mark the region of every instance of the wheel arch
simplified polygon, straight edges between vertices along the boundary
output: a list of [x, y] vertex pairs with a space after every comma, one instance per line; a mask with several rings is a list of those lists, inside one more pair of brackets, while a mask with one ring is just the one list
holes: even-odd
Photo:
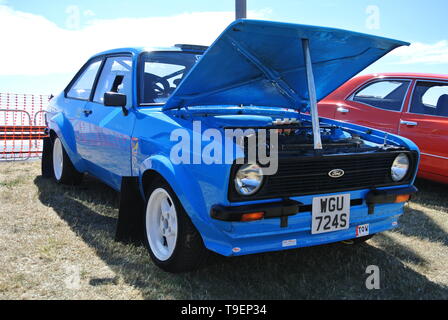
[[79, 154], [77, 148], [74, 130], [71, 123], [66, 118], [62, 113], [58, 113], [50, 118], [48, 122], [48, 126], [50, 138], [52, 144], [57, 136], [61, 141], [64, 148], [68, 156], [76, 169], [81, 172], [85, 172], [85, 165], [83, 160]]
[[169, 185], [170, 185], [168, 181], [157, 171], [153, 169], [147, 169], [142, 175], [141, 180], [141, 184], [142, 192], [144, 196], [144, 200], [145, 199], [149, 186], [150, 188], [151, 183], [157, 179], [163, 179]]
[[173, 191], [194, 225], [199, 232], [206, 246], [210, 249], [210, 240], [219, 233], [210, 221], [209, 212], [207, 212], [207, 208], [202, 189], [198, 181], [193, 177], [191, 172], [184, 166], [174, 166], [166, 156], [162, 155], [154, 155], [149, 157], [141, 163], [139, 170], [140, 173], [139, 178], [140, 192], [144, 197], [146, 189], [154, 178], [161, 177], [170, 187]]

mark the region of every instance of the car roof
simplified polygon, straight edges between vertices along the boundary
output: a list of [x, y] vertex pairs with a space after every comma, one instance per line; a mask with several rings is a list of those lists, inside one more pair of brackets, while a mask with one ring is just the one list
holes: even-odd
[[358, 77], [372, 78], [391, 77], [412, 78], [419, 78], [438, 79], [444, 79], [448, 80], [448, 75], [446, 74], [441, 74], [419, 73], [414, 73], [396, 72], [394, 73], [390, 72], [388, 73], [379, 73], [367, 74], [359, 76]]
[[197, 52], [204, 53], [208, 47], [199, 45], [181, 44], [177, 44], [170, 47], [131, 47], [117, 48], [105, 51], [98, 53], [93, 56], [94, 57], [105, 55], [111, 55], [121, 53], [129, 53], [137, 55], [144, 52], [164, 51], [177, 52]]

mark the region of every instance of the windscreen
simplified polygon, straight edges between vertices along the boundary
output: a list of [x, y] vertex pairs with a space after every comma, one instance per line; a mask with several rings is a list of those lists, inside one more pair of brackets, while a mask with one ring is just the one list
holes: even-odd
[[193, 66], [199, 59], [201, 55], [197, 53], [177, 52], [157, 52], [144, 55], [142, 64], [140, 87], [140, 105], [160, 104], [164, 104], [173, 92], [174, 92], [185, 76]]

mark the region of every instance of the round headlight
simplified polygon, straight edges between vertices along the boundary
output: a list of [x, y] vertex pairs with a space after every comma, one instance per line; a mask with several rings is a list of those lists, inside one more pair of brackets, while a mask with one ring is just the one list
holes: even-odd
[[240, 167], [236, 174], [235, 179], [235, 187], [238, 193], [242, 195], [247, 196], [255, 194], [260, 188], [262, 184], [263, 180], [263, 174], [262, 169], [259, 165], [255, 164], [247, 164]]
[[392, 165], [391, 170], [391, 176], [393, 181], [398, 182], [404, 179], [409, 169], [409, 158], [406, 154], [402, 153], [400, 153], [395, 159]]

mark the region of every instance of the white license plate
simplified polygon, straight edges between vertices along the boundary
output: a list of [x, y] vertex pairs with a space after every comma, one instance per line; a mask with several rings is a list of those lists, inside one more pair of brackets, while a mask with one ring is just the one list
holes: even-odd
[[329, 232], [344, 230], [349, 229], [350, 213], [350, 194], [342, 194], [338, 195], [313, 198], [312, 215], [312, 234], [319, 234]]

